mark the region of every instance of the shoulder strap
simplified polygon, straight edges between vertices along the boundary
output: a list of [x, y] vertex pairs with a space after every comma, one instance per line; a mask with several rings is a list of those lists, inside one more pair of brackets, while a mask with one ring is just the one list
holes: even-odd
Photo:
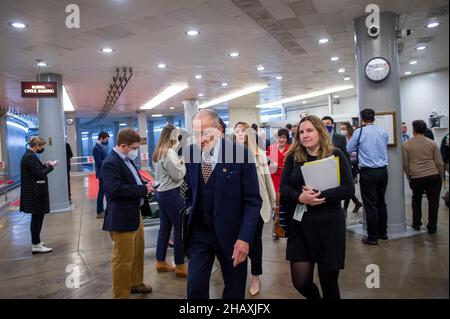
[[360, 133], [358, 137], [356, 148], [356, 157], [359, 163], [359, 149], [361, 136], [362, 134], [363, 126], [361, 126]]

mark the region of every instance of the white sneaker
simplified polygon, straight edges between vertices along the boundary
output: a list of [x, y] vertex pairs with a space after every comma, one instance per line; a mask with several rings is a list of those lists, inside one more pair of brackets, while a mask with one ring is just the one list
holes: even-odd
[[32, 254], [44, 253], [48, 253], [53, 251], [53, 249], [45, 246], [43, 242], [40, 243], [36, 245], [32, 245]]

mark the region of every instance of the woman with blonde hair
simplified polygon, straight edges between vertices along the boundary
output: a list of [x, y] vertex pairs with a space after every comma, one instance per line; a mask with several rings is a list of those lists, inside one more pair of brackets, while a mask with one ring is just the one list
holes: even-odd
[[[344, 268], [346, 231], [345, 224], [345, 213], [341, 206], [341, 201], [352, 196], [354, 192], [354, 185], [349, 164], [342, 151], [332, 146], [328, 132], [322, 122], [318, 117], [310, 115], [301, 119], [293, 143], [286, 156], [285, 165], [282, 177], [280, 190], [282, 202], [293, 208], [300, 208], [304, 212], [302, 217], [291, 218], [289, 225], [289, 234], [286, 252], [286, 259], [290, 261], [292, 281], [296, 289], [307, 298], [314, 299], [321, 299], [318, 287], [313, 283], [314, 265], [318, 263], [318, 271], [322, 293], [324, 299], [339, 299], [340, 295], [338, 283], [339, 270]], [[330, 157], [335, 156], [339, 161], [340, 186], [322, 191], [317, 191], [305, 183], [301, 168], [306, 163]]]
[[254, 296], [258, 294], [260, 290], [260, 284], [259, 277], [262, 273], [262, 232], [264, 223], [266, 223], [270, 220], [272, 209], [276, 209], [276, 195], [273, 183], [270, 174], [268, 164], [268, 160], [265, 152], [258, 147], [256, 142], [256, 138], [249, 124], [244, 122], [238, 122], [235, 127], [234, 141], [245, 146], [255, 157], [255, 164], [257, 169], [259, 185], [260, 195], [262, 199], [262, 206], [260, 212], [260, 219], [255, 234], [253, 245], [250, 250], [249, 255], [251, 262], [251, 272], [250, 295]]
[[[180, 189], [186, 172], [186, 168], [183, 159], [178, 156], [176, 149], [178, 145], [179, 130], [174, 126], [170, 124], [163, 128], [152, 158], [155, 171], [155, 196], [158, 203], [160, 215], [160, 227], [158, 235], [156, 255], [156, 270], [159, 272], [171, 272], [175, 271], [177, 277], [187, 277], [187, 270], [181, 237], [180, 226], [180, 212], [184, 206], [184, 201], [180, 193]], [[172, 226], [174, 229], [174, 253], [175, 267], [166, 261], [166, 257]]]
[[43, 153], [46, 142], [42, 137], [34, 136], [28, 140], [28, 149], [21, 159], [21, 183], [20, 206], [20, 211], [32, 214], [31, 219], [30, 228], [32, 240], [32, 254], [43, 253], [50, 253], [53, 249], [46, 246], [40, 239], [40, 235], [45, 215], [50, 212], [48, 181], [47, 175], [52, 171], [57, 164], [57, 161], [47, 161], [44, 165], [40, 160], [37, 155]]

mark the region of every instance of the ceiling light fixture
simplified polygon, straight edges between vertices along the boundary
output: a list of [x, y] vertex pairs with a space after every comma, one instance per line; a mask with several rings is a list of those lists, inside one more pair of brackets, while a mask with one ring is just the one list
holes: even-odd
[[339, 68], [338, 71], [340, 73], [345, 73], [346, 71], [346, 69], [344, 68]]
[[277, 80], [281, 80], [284, 78], [281, 76], [277, 76], [276, 78]]
[[167, 65], [163, 63], [159, 63], [161, 64], [158, 64], [158, 68], [163, 69], [167, 67]]
[[257, 67], [258, 72], [259, 71], [261, 71], [265, 70], [265, 67], [261, 65]]
[[222, 83], [221, 84], [222, 87], [227, 87], [228, 85], [228, 83], [224, 82]]
[[162, 117], [165, 115], [161, 114], [152, 114], [151, 117], [157, 118], [158, 117]]
[[219, 104], [236, 98], [262, 90], [268, 87], [268, 85], [266, 84], [258, 84], [246, 88], [220, 97], [199, 105], [199, 108], [205, 108]]
[[352, 79], [349, 77], [344, 77], [344, 81], [349, 81]]
[[171, 110], [175, 109], [173, 108], [175, 107], [170, 107]]
[[339, 57], [335, 56], [334, 56], [330, 58], [331, 59], [329, 60], [334, 62], [339, 60]]
[[238, 52], [232, 52], [228, 54], [230, 55], [228, 56], [233, 57], [237, 57], [241, 54]]
[[[324, 95], [332, 94], [338, 92], [348, 90], [354, 88], [354, 86], [352, 85], [347, 85], [345, 86], [341, 86], [319, 91], [309, 93], [295, 96], [263, 104], [258, 105], [255, 107], [260, 108], [272, 108], [277, 106], [281, 106], [283, 104], [308, 99]], [[307, 104], [302, 102], [307, 102], [305, 101], [301, 102], [304, 104]]]
[[114, 51], [114, 49], [108, 47], [106, 48], [102, 48], [101, 51], [103, 53], [113, 53]]
[[408, 62], [410, 63], [408, 64], [413, 65], [418, 64], [418, 61], [416, 60], [412, 60]]
[[434, 28], [438, 26], [439, 26], [440, 23], [438, 22], [433, 22], [426, 25], [427, 28]]
[[199, 93], [198, 95], [199, 97], [203, 97], [205, 95], [203, 93]]
[[128, 125], [125, 123], [120, 123], [119, 126], [124, 127]]
[[339, 95], [334, 95], [334, 98], [339, 98]]
[[187, 30], [189, 31], [185, 32], [186, 35], [191, 36], [196, 36], [200, 34], [200, 32], [196, 30]]
[[185, 83], [182, 83], [178, 84], [173, 84], [168, 87], [161, 92], [156, 96], [144, 104], [140, 109], [152, 109], [167, 100], [184, 90], [189, 86]]
[[73, 104], [67, 91], [65, 86], [63, 84], [62, 88], [63, 94], [63, 111], [66, 112], [71, 112], [75, 111]]
[[419, 46], [415, 48], [415, 50], [420, 51], [424, 50], [428, 47], [426, 46]]
[[196, 79], [201, 79], [202, 77], [202, 75], [198, 74], [193, 77]]
[[330, 42], [330, 39], [326, 38], [322, 38], [321, 40], [320, 38], [317, 42], [320, 44], [325, 44]]
[[302, 104], [307, 104], [307, 101], [302, 101]]
[[16, 29], [23, 29], [29, 26], [21, 22], [11, 22], [13, 23], [9, 23], [9, 27], [10, 26]]
[[411, 71], [408, 71], [404, 72], [404, 75], [410, 75], [413, 73]]

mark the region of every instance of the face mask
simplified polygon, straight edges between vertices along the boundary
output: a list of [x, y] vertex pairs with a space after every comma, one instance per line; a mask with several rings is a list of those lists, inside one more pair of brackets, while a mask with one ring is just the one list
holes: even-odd
[[137, 150], [133, 150], [128, 153], [127, 156], [129, 159], [134, 161], [138, 156], [138, 150], [136, 149]]
[[104, 146], [107, 146], [109, 143], [109, 141], [103, 141], [100, 143]]
[[348, 132], [344, 130], [341, 130], [341, 134], [343, 135], [347, 135]]
[[329, 133], [331, 133], [333, 129], [333, 126], [331, 125], [327, 125], [326, 128], [327, 129]]
[[43, 148], [39, 150], [38, 149], [36, 153], [40, 154], [44, 152], [45, 149]]

